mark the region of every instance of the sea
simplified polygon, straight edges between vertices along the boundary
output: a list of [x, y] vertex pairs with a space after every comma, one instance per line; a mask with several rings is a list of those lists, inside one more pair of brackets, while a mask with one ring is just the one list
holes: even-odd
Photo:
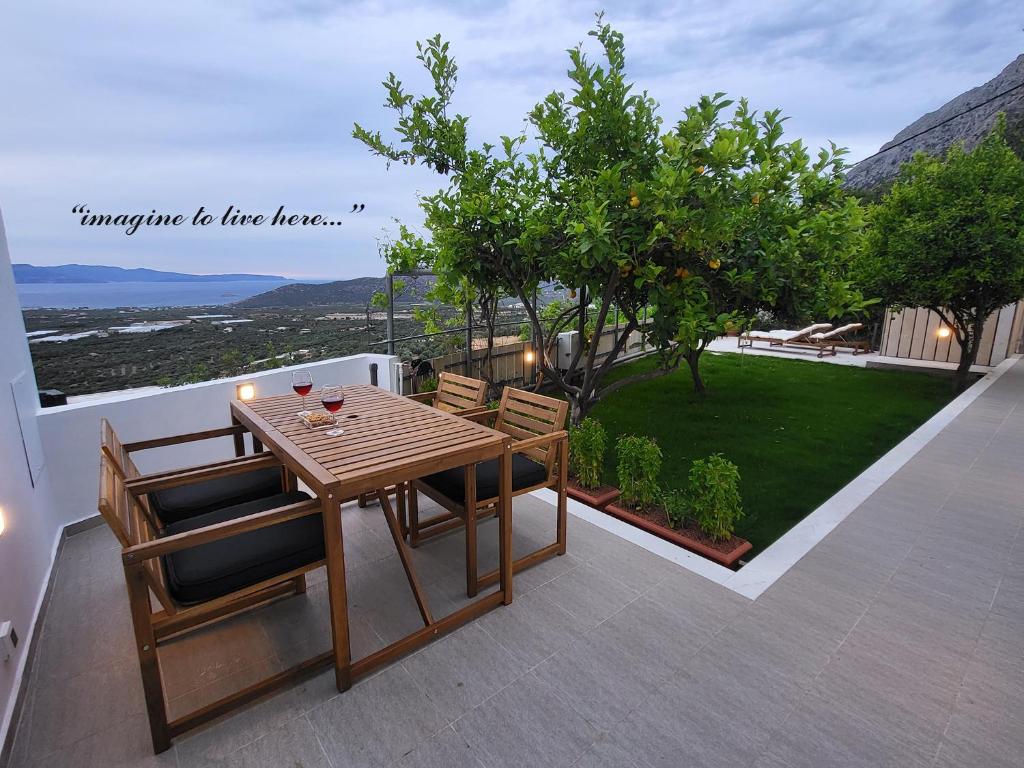
[[318, 281], [282, 281], [263, 280], [257, 281], [189, 282], [127, 282], [105, 283], [23, 283], [16, 286], [22, 309], [45, 308], [75, 308], [106, 309], [124, 307], [152, 308], [226, 305], [295, 282], [322, 282]]

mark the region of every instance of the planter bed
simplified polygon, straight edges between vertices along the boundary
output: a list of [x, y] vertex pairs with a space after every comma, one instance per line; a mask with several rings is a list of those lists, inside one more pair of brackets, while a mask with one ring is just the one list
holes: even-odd
[[608, 485], [602, 485], [594, 489], [588, 489], [581, 486], [574, 480], [570, 480], [567, 485], [567, 496], [599, 510], [603, 511], [607, 505], [618, 499], [620, 492], [616, 487]]
[[740, 558], [752, 549], [751, 543], [741, 538], [734, 536], [724, 541], [715, 541], [701, 532], [697, 525], [687, 522], [679, 529], [671, 528], [663, 510], [659, 508], [632, 510], [618, 504], [609, 504], [604, 511], [614, 517], [731, 569], [735, 569]]

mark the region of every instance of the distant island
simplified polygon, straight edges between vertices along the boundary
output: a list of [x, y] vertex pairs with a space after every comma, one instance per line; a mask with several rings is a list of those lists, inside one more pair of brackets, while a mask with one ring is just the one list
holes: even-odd
[[39, 283], [58, 284], [91, 284], [137, 282], [199, 283], [206, 282], [257, 281], [277, 282], [289, 280], [283, 276], [250, 274], [228, 274], [202, 275], [154, 270], [142, 268], [128, 269], [112, 266], [70, 264], [55, 266], [37, 266], [29, 264], [12, 264], [15, 282], [22, 284]]

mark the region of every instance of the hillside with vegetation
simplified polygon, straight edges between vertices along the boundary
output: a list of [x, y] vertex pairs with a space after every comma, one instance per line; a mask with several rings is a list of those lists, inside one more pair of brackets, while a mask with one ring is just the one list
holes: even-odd
[[[352, 279], [319, 284], [296, 283], [283, 286], [238, 302], [235, 306], [243, 308], [295, 308], [338, 305], [365, 306], [372, 298], [375, 293], [385, 291], [387, 281], [382, 277], [361, 277]], [[416, 303], [425, 301], [425, 295], [434, 283], [434, 278], [425, 276], [414, 279], [403, 279], [404, 287], [396, 292], [395, 303]]]

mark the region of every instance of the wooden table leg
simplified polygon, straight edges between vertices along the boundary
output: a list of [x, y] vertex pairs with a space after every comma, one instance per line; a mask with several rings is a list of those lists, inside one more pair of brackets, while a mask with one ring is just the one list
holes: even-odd
[[[241, 457], [245, 455], [244, 434], [242, 433], [233, 434], [233, 440], [235, 455], [237, 457]], [[240, 426], [240, 422], [234, 417], [232, 417], [232, 426]]]
[[511, 604], [513, 599], [512, 582], [513, 571], [512, 550], [512, 459], [511, 446], [507, 443], [499, 460], [499, 499], [498, 503], [499, 529], [499, 573], [500, 590], [503, 596], [502, 602], [506, 605]]
[[347, 691], [351, 686], [351, 655], [348, 620], [347, 592], [342, 531], [340, 493], [328, 493], [327, 499], [323, 500], [323, 521], [327, 567], [336, 682], [339, 691]]
[[400, 483], [396, 485], [396, 503], [399, 526], [403, 540], [408, 536], [408, 522], [406, 504], [406, 493], [407, 483]]
[[476, 503], [477, 499], [476, 476], [476, 464], [464, 466], [464, 502], [465, 526], [465, 552], [467, 587], [467, 597], [476, 597], [478, 590], [477, 537], [477, 524]]
[[377, 496], [385, 516], [395, 545], [425, 626], [433, 623], [433, 618], [427, 604], [426, 597], [414, 568], [408, 548], [401, 534], [399, 524], [395, 516], [385, 489], [378, 489]]
[[419, 521], [418, 498], [418, 492], [414, 482], [409, 482], [408, 487], [407, 509], [408, 515], [408, 535], [409, 545], [414, 548], [418, 547], [419, 541]]

